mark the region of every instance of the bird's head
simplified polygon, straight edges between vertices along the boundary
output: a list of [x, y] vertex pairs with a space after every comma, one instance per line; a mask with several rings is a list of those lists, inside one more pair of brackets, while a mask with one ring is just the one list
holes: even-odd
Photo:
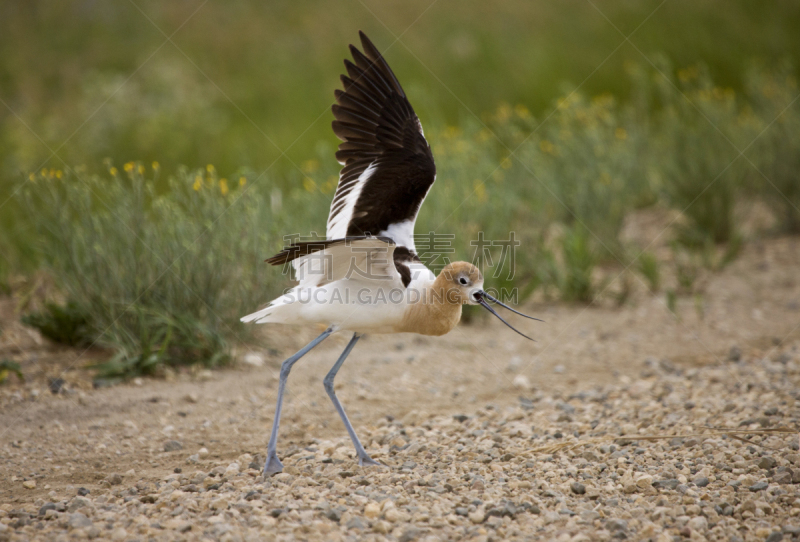
[[439, 275], [439, 280], [445, 283], [446, 286], [445, 290], [447, 297], [446, 302], [453, 304], [479, 304], [479, 295], [482, 291], [484, 279], [481, 272], [477, 267], [467, 262], [452, 262], [443, 268]]
[[506, 305], [483, 290], [483, 275], [477, 267], [467, 262], [453, 262], [444, 267], [437, 278], [437, 282], [444, 283], [443, 291], [445, 298], [445, 302], [452, 304], [461, 304], [480, 305], [516, 332], [526, 338], [531, 339], [512, 326], [496, 312], [489, 303], [498, 305], [524, 317], [535, 320], [540, 320], [524, 314]]

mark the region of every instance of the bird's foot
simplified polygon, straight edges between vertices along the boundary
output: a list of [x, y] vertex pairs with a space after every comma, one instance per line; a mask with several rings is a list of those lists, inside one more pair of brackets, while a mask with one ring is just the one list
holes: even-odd
[[264, 477], [266, 477], [282, 472], [283, 466], [281, 462], [278, 458], [276, 453], [272, 453], [268, 455], [266, 460], [263, 472]]
[[386, 466], [378, 461], [372, 459], [370, 456], [365, 454], [365, 455], [359, 457], [358, 462], [359, 466]]

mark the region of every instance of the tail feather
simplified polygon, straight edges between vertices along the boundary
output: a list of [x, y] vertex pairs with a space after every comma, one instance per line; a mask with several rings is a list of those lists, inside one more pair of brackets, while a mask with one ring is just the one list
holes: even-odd
[[257, 323], [262, 323], [261, 320], [268, 317], [272, 312], [275, 307], [271, 305], [263, 309], [240, 318], [240, 321], [244, 323], [249, 323], [254, 321]]

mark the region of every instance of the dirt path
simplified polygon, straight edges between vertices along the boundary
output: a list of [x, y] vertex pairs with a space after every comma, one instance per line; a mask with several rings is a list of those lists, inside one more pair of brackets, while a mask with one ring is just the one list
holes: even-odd
[[[322, 378], [346, 343], [346, 336], [334, 336], [302, 360], [291, 374], [278, 447], [295, 473], [282, 475], [299, 481], [298, 462], [321, 473], [315, 483], [327, 492], [327, 508], [295, 506], [299, 518], [308, 510], [327, 527], [304, 532], [303, 538], [375, 537], [430, 536], [453, 538], [468, 536], [511, 537], [516, 514], [500, 514], [500, 524], [490, 528], [490, 515], [473, 482], [446, 491], [454, 505], [466, 498], [467, 515], [442, 509], [442, 524], [416, 518], [408, 502], [423, 492], [396, 494], [418, 475], [404, 478], [407, 448], [394, 454], [382, 435], [397, 424], [407, 428], [412, 448], [416, 436], [430, 452], [415, 451], [414, 461], [426, 465], [426, 475], [437, 475], [434, 465], [463, 442], [446, 438], [453, 415], [464, 415], [481, 432], [503, 432], [498, 423], [515, 417], [532, 422], [539, 439], [522, 445], [512, 434], [501, 436], [505, 449], [532, 449], [548, 440], [537, 426], [542, 423], [552, 432], [578, 424], [577, 413], [560, 420], [557, 405], [580, 393], [620, 394], [628, 402], [606, 411], [601, 423], [614, 423], [617, 410], [633, 417], [649, 404], [635, 399], [667, 381], [675, 391], [696, 373], [703, 382], [724, 382], [705, 413], [720, 426], [727, 416], [739, 423], [778, 402], [783, 424], [797, 428], [798, 411], [789, 392], [800, 388], [795, 364], [800, 365], [800, 240], [783, 239], [749, 247], [739, 259], [709, 281], [701, 299], [680, 299], [676, 318], [666, 307], [663, 294], [653, 297], [639, 288], [630, 303], [622, 308], [540, 304], [526, 307], [547, 323], [520, 323], [539, 340], [530, 344], [491, 320], [460, 326], [446, 337], [367, 336], [350, 357], [337, 379], [337, 392], [367, 447], [393, 468], [388, 473], [359, 477], [403, 514], [367, 511], [355, 481], [362, 472], [350, 461], [347, 437], [322, 387]], [[165, 483], [176, 468], [191, 473], [223, 467], [219, 476], [239, 491], [241, 485], [226, 467], [237, 459], [243, 480], [266, 495], [269, 487], [292, 480], [260, 482], [246, 473], [249, 461], [264, 453], [272, 417], [280, 361], [319, 332], [312, 329], [272, 328], [263, 337], [270, 350], [238, 353], [249, 362], [228, 370], [179, 373], [172, 378], [91, 390], [84, 370], [67, 371], [65, 391], [54, 396], [47, 388], [47, 379], [74, 362], [75, 352], [53, 347], [16, 323], [6, 300], [0, 353], [20, 361], [29, 380], [0, 386], [0, 538], [48, 537], [57, 531], [125, 539], [141, 536], [239, 538], [266, 530], [280, 537], [282, 521], [298, 523], [287, 515], [236, 525], [221, 533], [210, 531], [210, 517], [257, 515], [250, 509], [233, 514], [235, 499], [217, 508], [182, 506], [169, 528], [164, 518], [143, 524], [114, 522], [102, 508], [134, 500], [157, 515], [165, 512], [166, 496], [150, 498], [149, 489]], [[548, 503], [547, 490], [529, 481], [550, 479], [546, 465], [535, 456], [513, 463], [523, 470], [511, 492], [540, 507], [538, 529], [553, 529], [548, 537], [613, 534], [604, 517], [564, 530], [579, 513], [555, 515], [557, 520], [546, 522]], [[751, 517], [764, 525], [744, 528], [739, 536], [749, 538], [771, 533], [778, 518], [755, 506]], [[749, 390], [748, 363], [767, 383], [762, 395], [737, 394], [736, 389]], [[778, 468], [792, 465], [790, 441], [775, 438], [781, 446], [769, 483]], [[291, 510], [289, 491], [258, 500], [271, 508]], [[630, 497], [623, 483], [588, 504]], [[655, 521], [652, 536], [689, 527], [688, 519], [681, 525]], [[727, 528], [725, 521], [687, 512], [687, 517], [705, 517], [693, 529], [701, 536], [711, 522]], [[649, 406], [655, 410], [690, 412], [662, 397]], [[343, 520], [325, 519], [337, 502], [351, 514]], [[661, 495], [663, 507], [685, 500], [686, 494]], [[554, 460], [568, 471], [577, 455], [562, 454]], [[785, 520], [800, 508], [771, 505]], [[82, 506], [71, 506], [80, 487], [90, 492]], [[198, 496], [224, 490], [199, 481]], [[797, 485], [787, 484], [776, 499], [798, 494]], [[769, 371], [775, 361], [787, 368], [782, 380]], [[49, 501], [67, 510], [38, 513]], [[696, 422], [691, 416], [669, 430], [682, 430]], [[347, 528], [350, 518], [360, 516], [361, 528]], [[442, 438], [434, 438], [425, 424], [441, 429]], [[184, 495], [188, 481], [174, 483]], [[468, 514], [486, 511], [481, 522]], [[638, 443], [644, 450], [656, 449], [656, 444]], [[741, 475], [753, 476], [748, 462]], [[723, 480], [712, 467], [707, 475]], [[624, 532], [639, 532], [630, 525], [630, 517]], [[585, 426], [584, 437], [598, 428]], [[567, 491], [569, 499], [585, 495]], [[490, 491], [486, 475], [481, 483]]]

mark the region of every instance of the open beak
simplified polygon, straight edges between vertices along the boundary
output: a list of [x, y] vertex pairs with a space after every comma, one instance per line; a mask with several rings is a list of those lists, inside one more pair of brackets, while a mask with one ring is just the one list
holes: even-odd
[[486, 293], [487, 292], [479, 291], [481, 296], [489, 301], [497, 304], [517, 314], [530, 319], [542, 322], [545, 322], [540, 319], [526, 315], [508, 306]]
[[525, 338], [535, 342], [535, 340], [522, 333], [512, 326], [505, 320], [489, 305], [488, 300], [498, 304], [503, 307], [522, 316], [535, 320], [542, 321], [536, 318], [531, 317], [521, 313], [504, 304], [498, 300], [490, 296], [481, 289], [473, 294], [476, 301], [485, 308], [507, 326]]

